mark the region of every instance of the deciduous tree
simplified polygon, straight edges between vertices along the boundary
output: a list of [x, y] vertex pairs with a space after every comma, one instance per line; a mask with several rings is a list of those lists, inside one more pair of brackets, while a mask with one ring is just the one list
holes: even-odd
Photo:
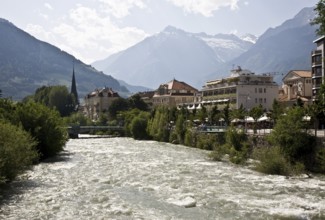
[[320, 0], [316, 5], [315, 9], [316, 15], [315, 17], [311, 23], [313, 25], [317, 25], [319, 26], [316, 31], [316, 33], [320, 36], [325, 35], [325, 0]]

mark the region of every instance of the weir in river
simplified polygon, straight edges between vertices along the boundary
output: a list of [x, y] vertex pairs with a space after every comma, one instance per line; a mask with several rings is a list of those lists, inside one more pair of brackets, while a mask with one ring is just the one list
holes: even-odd
[[321, 219], [325, 219], [325, 176], [316, 176], [312, 178], [298, 177], [291, 178], [261, 174], [250, 169], [225, 162], [215, 162], [208, 159], [208, 151], [152, 141], [137, 141], [127, 138], [98, 138], [96, 139], [73, 139], [68, 142], [64, 152], [60, 156], [38, 165], [24, 175], [18, 180], [10, 184], [1, 196], [0, 219], [175, 219]]

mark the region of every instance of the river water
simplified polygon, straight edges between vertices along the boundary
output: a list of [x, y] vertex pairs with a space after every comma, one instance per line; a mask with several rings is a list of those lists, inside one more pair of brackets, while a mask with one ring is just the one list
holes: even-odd
[[225, 162], [218, 162], [210, 161], [207, 156], [208, 152], [196, 149], [151, 141], [137, 141], [127, 138], [100, 138], [96, 139], [74, 139], [69, 141], [62, 155], [45, 163], [35, 166], [33, 170], [29, 171], [17, 181], [12, 183], [2, 196], [2, 202], [0, 208], [0, 219], [151, 219], [295, 219], [325, 219], [325, 177], [303, 178], [290, 178], [260, 174], [247, 168], [238, 166]]

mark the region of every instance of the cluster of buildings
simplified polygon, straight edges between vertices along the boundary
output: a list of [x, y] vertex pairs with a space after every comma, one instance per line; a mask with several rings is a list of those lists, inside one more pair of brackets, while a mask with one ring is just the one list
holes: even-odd
[[[190, 110], [203, 108], [201, 106], [209, 107], [217, 105], [220, 109], [229, 104], [230, 108], [237, 109], [241, 106], [248, 110], [256, 106], [261, 105], [266, 111], [271, 109], [274, 100], [277, 100], [285, 105], [290, 106], [297, 102], [299, 98], [306, 106], [315, 100], [319, 89], [324, 79], [324, 74], [325, 38], [324, 36], [314, 41], [318, 46], [311, 54], [311, 70], [291, 70], [282, 78], [282, 86], [279, 86], [274, 80], [275, 74], [271, 73], [267, 74], [256, 74], [239, 66], [235, 69], [231, 70], [229, 77], [207, 81], [200, 91], [184, 82], [174, 79], [169, 82], [161, 84], [155, 91], [139, 93], [143, 100], [150, 105], [155, 106], [163, 105], [173, 107], [182, 107]], [[99, 117], [99, 113], [107, 111], [109, 106], [113, 100], [119, 97], [118, 93], [114, 92], [111, 88], [105, 88], [101, 89], [97, 89], [87, 95], [84, 99], [84, 113], [90, 118], [95, 120]]]

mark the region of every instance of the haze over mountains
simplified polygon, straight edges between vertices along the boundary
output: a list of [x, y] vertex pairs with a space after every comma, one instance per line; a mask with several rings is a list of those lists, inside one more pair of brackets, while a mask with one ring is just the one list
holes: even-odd
[[[229, 72], [233, 67], [238, 65], [257, 73], [276, 72], [274, 73], [285, 74], [290, 70], [295, 69], [301, 69], [306, 70], [311, 69], [310, 53], [315, 47], [313, 42], [317, 37], [315, 33], [316, 27], [310, 25], [310, 21], [315, 15], [313, 8], [304, 8], [293, 18], [286, 21], [278, 27], [269, 29], [261, 36], [257, 39], [255, 36], [251, 35], [244, 36], [240, 38], [234, 35], [218, 34], [213, 36], [202, 33], [197, 34], [191, 33], [169, 26], [161, 32], [145, 39], [141, 42], [126, 50], [113, 55], [104, 60], [93, 63], [95, 67], [116, 78], [129, 82], [153, 88], [157, 88], [159, 84], [166, 82], [174, 78], [188, 83], [200, 89], [206, 80], [228, 76]], [[276, 80], [280, 82], [281, 76]]]
[[[286, 74], [289, 70], [298, 69], [311, 70], [310, 53], [315, 47], [313, 42], [317, 37], [315, 33], [316, 27], [310, 25], [310, 20], [316, 15], [312, 8], [305, 8], [294, 17], [275, 28], [271, 28], [258, 38], [250, 34], [240, 37], [229, 34], [222, 34], [210, 35], [203, 33], [192, 33], [170, 26], [166, 27], [163, 31], [147, 38], [132, 47], [113, 55], [102, 61], [98, 61], [93, 64], [97, 69], [83, 63], [67, 53], [45, 42], [40, 41], [23, 31], [4, 19], [0, 19], [0, 87], [4, 97], [11, 97], [17, 100], [21, 99], [28, 95], [33, 94], [38, 87], [50, 85], [65, 85], [70, 87], [74, 59], [77, 84], [77, 88], [81, 98], [94, 89], [106, 86], [111, 88], [123, 95], [129, 94], [126, 87], [132, 92], [149, 90], [145, 87], [155, 89], [162, 83], [168, 82], [174, 78], [187, 83], [199, 89], [204, 85], [204, 81], [228, 76], [230, 69], [238, 65], [257, 73], [276, 72]], [[98, 70], [103, 70], [104, 74]]]

